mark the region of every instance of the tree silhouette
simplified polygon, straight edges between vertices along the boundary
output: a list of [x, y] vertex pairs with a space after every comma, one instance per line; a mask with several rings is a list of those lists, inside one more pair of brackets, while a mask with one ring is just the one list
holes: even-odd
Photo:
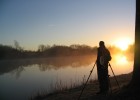
[[42, 52], [46, 50], [46, 46], [42, 44], [38, 46], [38, 51]]
[[17, 50], [23, 51], [23, 50], [22, 46], [21, 48], [18, 41], [14, 40], [14, 45]]
[[134, 55], [134, 66], [132, 80], [131, 82], [133, 87], [136, 87], [138, 89], [140, 86], [140, 0], [136, 0], [136, 22], [135, 26], [136, 24], [135, 29], [135, 48], [134, 52], [135, 50]]

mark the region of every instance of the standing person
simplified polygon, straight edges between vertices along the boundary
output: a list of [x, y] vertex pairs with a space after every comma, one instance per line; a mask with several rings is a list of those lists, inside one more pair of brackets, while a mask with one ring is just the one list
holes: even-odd
[[105, 43], [102, 41], [100, 41], [99, 44], [99, 48], [97, 50], [97, 70], [98, 78], [100, 91], [96, 94], [106, 94], [108, 92], [109, 88], [109, 83], [108, 68], [108, 64], [111, 59], [110, 53], [108, 49], [105, 47]]

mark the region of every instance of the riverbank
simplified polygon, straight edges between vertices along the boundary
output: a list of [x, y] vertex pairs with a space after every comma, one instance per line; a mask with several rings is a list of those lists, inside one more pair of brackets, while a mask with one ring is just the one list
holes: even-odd
[[[98, 100], [108, 100], [110, 97], [111, 96], [116, 94], [124, 88], [126, 88], [127, 84], [130, 82], [132, 75], [132, 73], [128, 73], [130, 74], [125, 74], [119, 75], [116, 77], [118, 81], [121, 88], [121, 89], [120, 89], [119, 88], [116, 82], [114, 77], [110, 77], [111, 88], [109, 94], [107, 95], [96, 95], [96, 94], [99, 90], [99, 85], [97, 80], [92, 81], [88, 81], [90, 82], [86, 85], [86, 88], [85, 88], [83, 93], [80, 99], [81, 100], [93, 100], [91, 99]], [[34, 97], [35, 98], [31, 100], [77, 100], [80, 94], [83, 87], [83, 84], [82, 86], [78, 86], [74, 88], [70, 89], [68, 89], [61, 91], [56, 92], [48, 94], [40, 94]], [[112, 89], [112, 94], [111, 92]]]

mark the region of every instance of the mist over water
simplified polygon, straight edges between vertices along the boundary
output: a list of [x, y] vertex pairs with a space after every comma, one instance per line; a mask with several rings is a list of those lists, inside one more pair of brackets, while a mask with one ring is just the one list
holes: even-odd
[[[38, 58], [31, 59], [11, 60], [6, 60], [0, 61], [0, 88], [0, 99], [3, 100], [11, 100], [11, 98], [14, 100], [26, 100], [37, 93], [37, 92], [42, 91], [52, 92], [54, 88], [55, 84], [60, 83], [63, 85], [71, 86], [73, 84], [77, 85], [82, 83], [85, 79], [86, 80], [96, 60], [96, 56], [77, 56], [73, 57], [58, 57], [42, 58], [36, 59]], [[121, 54], [115, 54], [117, 55], [112, 55], [112, 59], [110, 63], [116, 75], [125, 74], [132, 72], [133, 68], [133, 56], [128, 56]], [[95, 79], [97, 79], [97, 71], [96, 66], [90, 78]], [[112, 77], [112, 72], [109, 66], [109, 73]]]

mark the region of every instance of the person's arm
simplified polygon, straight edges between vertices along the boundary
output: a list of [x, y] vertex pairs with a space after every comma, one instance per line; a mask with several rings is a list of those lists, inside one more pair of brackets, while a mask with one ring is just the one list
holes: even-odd
[[100, 48], [98, 48], [97, 51], [97, 62], [100, 62]]

